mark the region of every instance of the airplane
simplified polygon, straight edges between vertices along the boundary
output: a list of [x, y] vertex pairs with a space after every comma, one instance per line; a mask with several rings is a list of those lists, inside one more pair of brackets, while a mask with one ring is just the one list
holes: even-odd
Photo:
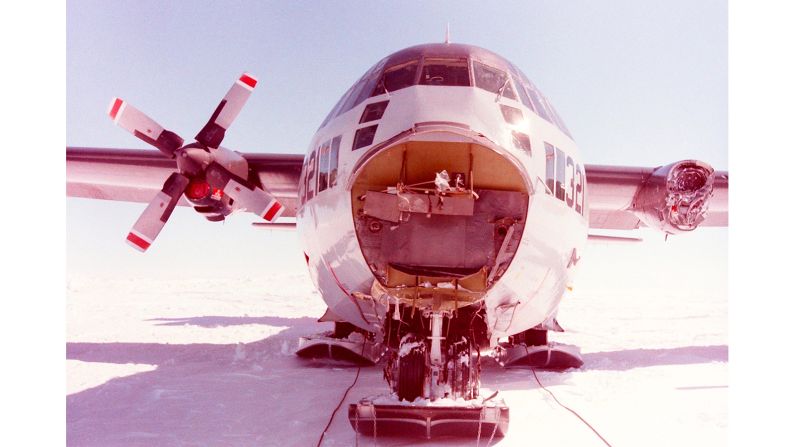
[[370, 366], [382, 362], [388, 393], [349, 405], [348, 414], [352, 428], [363, 435], [398, 433], [428, 437], [450, 433], [506, 435], [510, 410], [500, 398], [480, 395], [481, 352], [488, 349], [502, 366], [560, 370], [583, 366], [579, 348], [550, 341], [547, 333], [564, 331], [557, 320], [558, 306], [572, 288], [581, 253], [588, 238], [620, 241], [625, 237], [593, 234], [591, 230], [633, 230], [648, 226], [670, 236], [703, 226], [728, 226], [728, 174], [698, 160], [681, 160], [658, 168], [587, 165], [563, 120], [539, 89], [510, 61], [482, 47], [445, 42], [412, 46], [386, 56], [370, 68], [331, 109], [310, 142], [306, 155], [239, 153], [221, 146], [224, 136], [257, 85], [257, 78], [246, 72], [236, 81], [190, 144], [120, 98], [113, 98], [107, 111], [113, 122], [159, 150], [66, 147], [67, 196], [149, 203], [126, 237], [127, 244], [142, 252], [150, 248], [176, 206], [191, 206], [209, 221], [219, 222], [236, 212], [253, 212], [262, 218], [261, 226], [296, 226], [310, 276], [328, 308], [320, 320], [334, 323], [334, 331], [300, 338], [298, 356], [327, 357]]

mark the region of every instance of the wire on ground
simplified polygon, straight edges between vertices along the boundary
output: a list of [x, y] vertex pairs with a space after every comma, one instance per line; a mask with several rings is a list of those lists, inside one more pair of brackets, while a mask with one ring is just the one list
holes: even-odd
[[570, 408], [560, 402], [554, 394], [541, 383], [536, 373], [535, 368], [531, 368], [536, 381], [542, 389], [543, 389], [552, 396], [552, 397], [559, 405], [573, 414], [578, 418], [600, 438], [608, 447], [612, 447], [610, 443], [590, 424], [581, 416], [577, 412]]
[[354, 387], [358, 380], [361, 371], [361, 367], [358, 367], [356, 375], [353, 382], [351, 384], [346, 390], [338, 404], [332, 413], [330, 418], [319, 438], [317, 445], [317, 447], [320, 447], [324, 437], [327, 431], [332, 423], [337, 412], [344, 402], [350, 390]]

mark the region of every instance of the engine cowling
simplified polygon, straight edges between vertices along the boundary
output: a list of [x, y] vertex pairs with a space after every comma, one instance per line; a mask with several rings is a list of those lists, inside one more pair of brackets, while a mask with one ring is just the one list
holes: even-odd
[[655, 169], [638, 191], [633, 201], [632, 210], [637, 217], [650, 228], [655, 228], [669, 234], [691, 231], [698, 227], [704, 220], [708, 211], [709, 201], [713, 193], [714, 170], [709, 164], [695, 160], [684, 160]]
[[223, 147], [215, 148], [204, 148], [196, 144], [195, 147], [185, 147], [177, 158], [177, 163], [180, 171], [189, 176], [190, 180], [185, 192], [186, 198], [194, 205], [194, 209], [211, 221], [221, 221], [236, 209], [235, 201], [221, 191], [229, 178], [216, 170], [207, 168], [214, 164], [219, 165], [230, 173], [244, 179], [248, 178], [248, 163], [240, 154]]

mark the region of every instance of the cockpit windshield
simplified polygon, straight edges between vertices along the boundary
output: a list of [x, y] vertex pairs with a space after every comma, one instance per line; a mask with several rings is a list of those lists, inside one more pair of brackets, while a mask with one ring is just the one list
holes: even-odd
[[491, 92], [500, 97], [519, 101], [526, 107], [547, 121], [551, 122], [567, 134], [569, 133], [559, 116], [541, 93], [517, 67], [498, 55], [484, 49], [472, 46], [452, 44], [427, 44], [408, 48], [389, 55], [374, 66], [355, 84], [343, 96], [321, 125], [322, 128], [332, 119], [344, 113], [360, 104], [370, 97], [391, 93], [415, 85], [446, 86], [472, 86]]
[[454, 59], [432, 58], [426, 58], [423, 63], [422, 73], [419, 84], [424, 85], [461, 86], [470, 86], [468, 62], [466, 58]]
[[386, 68], [371, 96], [376, 96], [382, 94], [399, 90], [410, 86], [414, 84], [419, 63], [417, 60]]
[[503, 71], [484, 64], [477, 61], [473, 61], [474, 74], [477, 87], [481, 88], [508, 98], [516, 99], [515, 93], [510, 83], [507, 73]]

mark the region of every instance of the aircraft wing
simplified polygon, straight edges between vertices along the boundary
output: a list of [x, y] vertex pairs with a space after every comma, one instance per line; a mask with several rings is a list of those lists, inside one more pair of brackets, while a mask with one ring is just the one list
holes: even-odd
[[[150, 150], [66, 147], [66, 170], [67, 196], [111, 200], [149, 203], [160, 191], [164, 181], [177, 169], [176, 161], [163, 156], [162, 152]], [[296, 154], [250, 154], [243, 154], [249, 166], [249, 179], [258, 181], [285, 207], [282, 217], [294, 217], [297, 204], [298, 183], [304, 156]], [[184, 196], [179, 199], [178, 205], [191, 206]]]
[[[635, 207], [642, 188], [652, 183], [654, 173], [663, 168], [630, 167], [593, 165], [585, 165], [590, 213], [589, 227], [596, 229], [627, 230], [635, 229], [646, 225], [640, 218]], [[715, 171], [712, 185], [713, 193], [710, 199], [705, 219], [699, 226], [723, 227], [728, 226], [728, 171]]]
[[[159, 151], [132, 149], [119, 149], [67, 147], [66, 159], [67, 179], [67, 196], [148, 203], [160, 190], [165, 179], [176, 170], [175, 160], [164, 157]], [[648, 184], [658, 168], [591, 165], [585, 165], [590, 213], [590, 227], [596, 229], [629, 230], [646, 226], [632, 207], [641, 189]], [[280, 154], [244, 153], [243, 156], [249, 164], [250, 178], [255, 179], [272, 193], [285, 207], [283, 217], [294, 217], [297, 205], [298, 183], [303, 161], [303, 154]], [[724, 171], [715, 171], [713, 181], [713, 192], [705, 219], [701, 226], [724, 227], [728, 225], [728, 173]], [[177, 205], [190, 206], [189, 202], [182, 196]]]

